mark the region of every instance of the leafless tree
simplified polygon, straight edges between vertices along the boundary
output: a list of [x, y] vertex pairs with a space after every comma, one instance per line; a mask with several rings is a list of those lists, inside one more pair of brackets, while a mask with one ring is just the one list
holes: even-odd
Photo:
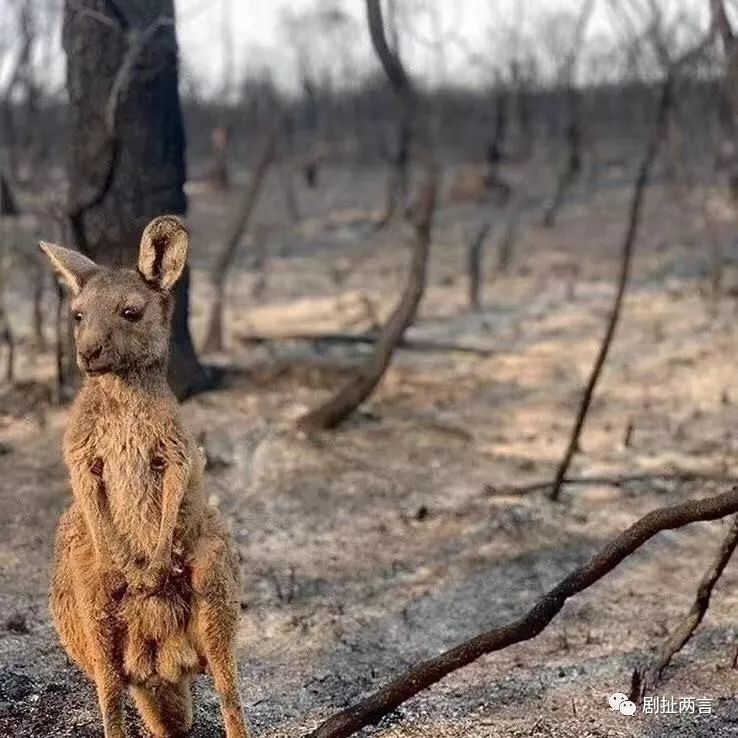
[[469, 282], [469, 305], [472, 310], [479, 310], [481, 304], [480, 295], [483, 267], [483, 248], [491, 229], [491, 222], [485, 221], [479, 228], [468, 248], [467, 263], [467, 270]]
[[679, 59], [667, 62], [654, 124], [641, 161], [634, 186], [627, 227], [622, 246], [619, 274], [615, 296], [602, 341], [577, 410], [575, 422], [562, 459], [558, 467], [550, 492], [550, 499], [557, 500], [573, 458], [579, 447], [579, 440], [590, 405], [619, 321], [623, 300], [629, 280], [633, 252], [638, 233], [645, 190], [661, 146], [666, 137], [670, 113], [673, 105], [674, 89], [679, 71], [703, 51], [705, 44], [704, 39], [700, 44], [684, 53]]
[[564, 167], [559, 176], [554, 194], [543, 216], [543, 225], [551, 228], [554, 224], [567, 193], [579, 174], [582, 166], [582, 149], [583, 129], [581, 93], [577, 85], [576, 74], [585, 33], [595, 6], [595, 0], [584, 0], [575, 26], [571, 48], [565, 58], [562, 69], [560, 83], [563, 87], [565, 96], [567, 121], [565, 127], [566, 159]]
[[[127, 0], [112, 0], [102, 5], [95, 0], [65, 0], [63, 39], [67, 60], [67, 81], [70, 92], [70, 221], [76, 246], [102, 263], [129, 263], [143, 228], [152, 217], [162, 213], [184, 213], [187, 205], [183, 188], [185, 176], [183, 127], [178, 92], [177, 44], [174, 27], [173, 0], [158, 0], [143, 5]], [[189, 330], [189, 270], [176, 290], [169, 382], [181, 398], [206, 386], [209, 378], [196, 357]]]
[[276, 124], [269, 127], [263, 138], [256, 163], [238, 211], [232, 224], [222, 249], [213, 267], [210, 277], [214, 293], [203, 350], [207, 352], [224, 351], [223, 328], [223, 319], [225, 299], [225, 283], [236, 256], [242, 238], [247, 229], [259, 197], [265, 177], [274, 158], [276, 137]]
[[[373, 47], [393, 91], [398, 108], [398, 117], [395, 147], [386, 192], [385, 208], [377, 226], [378, 230], [390, 221], [398, 207], [402, 207], [408, 188], [409, 164], [415, 130], [415, 121], [418, 103], [416, 92], [400, 58], [396, 30], [394, 48], [389, 45], [384, 29], [382, 13], [380, 2], [367, 2], [367, 14], [370, 35]], [[390, 26], [396, 29], [396, 19]]]
[[[297, 424], [302, 430], [322, 430], [334, 428], [352, 414], [355, 409], [369, 397], [381, 380], [392, 358], [395, 348], [414, 319], [425, 289], [427, 266], [438, 187], [438, 170], [428, 140], [422, 139], [418, 143], [424, 176], [414, 214], [415, 241], [407, 281], [401, 297], [381, 331], [369, 361], [363, 369], [326, 402], [299, 418]], [[375, 51], [403, 110], [414, 111], [416, 92], [399, 58], [388, 46], [380, 0], [366, 0], [368, 26]]]

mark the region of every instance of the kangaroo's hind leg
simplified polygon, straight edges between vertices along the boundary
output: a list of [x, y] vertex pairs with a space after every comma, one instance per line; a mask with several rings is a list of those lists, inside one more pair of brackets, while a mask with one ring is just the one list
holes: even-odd
[[218, 536], [201, 538], [191, 560], [194, 601], [192, 636], [211, 673], [219, 698], [227, 738], [249, 738], [250, 734], [244, 722], [238, 691], [237, 669], [233, 651], [240, 610], [237, 595], [237, 574], [225, 539]]
[[124, 738], [122, 707], [123, 686], [121, 678], [120, 651], [121, 634], [118, 613], [118, 605], [125, 585], [120, 576], [104, 576], [97, 570], [94, 552], [80, 511], [73, 505], [60, 521], [57, 534], [54, 571], [51, 589], [50, 602], [55, 625], [67, 652], [95, 683], [104, 726], [105, 738]]
[[90, 538], [80, 510], [73, 505], [61, 520], [57, 535], [54, 572], [51, 591], [51, 607], [56, 627], [65, 648], [74, 661], [78, 663], [95, 683], [103, 722], [105, 738], [124, 738], [122, 703], [124, 689], [121, 676], [122, 666], [121, 643], [124, 635], [119, 615], [120, 602], [125, 590], [125, 581], [119, 572], [99, 572]]
[[74, 551], [84, 547], [80, 537], [85, 533], [80, 526], [80, 518], [74, 505], [62, 517], [57, 528], [54, 563], [49, 599], [50, 608], [55, 628], [62, 644], [69, 657], [94, 681], [94, 664], [83, 622], [83, 611], [78, 604], [75, 592], [72, 557]]

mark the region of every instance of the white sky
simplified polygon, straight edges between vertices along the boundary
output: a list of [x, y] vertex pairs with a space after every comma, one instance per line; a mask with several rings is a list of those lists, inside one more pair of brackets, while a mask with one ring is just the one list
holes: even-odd
[[[175, 0], [178, 14], [178, 30], [186, 77], [206, 81], [204, 92], [218, 90], [223, 71], [223, 19], [227, 17], [232, 36], [234, 76], [239, 80], [246, 73], [253, 73], [268, 65], [280, 84], [293, 88], [296, 79], [295, 34], [287, 35], [281, 20], [285, 11], [303, 14], [321, 3], [339, 5], [356, 19], [354, 36], [344, 33], [335, 39], [310, 37], [313, 65], [331, 69], [335, 76], [365, 72], [374, 61], [369, 49], [363, 0]], [[490, 78], [489, 67], [502, 47], [514, 43], [515, 28], [549, 46], [549, 55], [555, 56], [557, 47], [564, 46], [584, 0], [396, 0], [398, 8], [420, 7], [412, 22], [400, 21], [401, 47], [405, 61], [413, 72], [433, 81], [476, 82]], [[615, 33], [624, 31], [626, 23], [614, 8], [626, 7], [631, 18], [640, 26], [649, 18], [649, 0], [595, 0], [595, 9], [588, 31], [589, 40], [602, 37], [612, 39]], [[708, 0], [656, 0], [668, 22], [686, 11], [693, 16], [708, 7]], [[432, 41], [441, 34], [446, 39], [441, 55]], [[470, 52], [483, 58], [481, 65], [470, 60]], [[423, 8], [436, 8], [436, 22]], [[454, 35], [463, 41], [458, 43], [452, 39]]]
[[[370, 48], [366, 26], [364, 0], [175, 0], [184, 85], [194, 85], [201, 95], [218, 95], [223, 87], [224, 52], [223, 31], [225, 18], [232, 50], [234, 83], [267, 67], [281, 86], [294, 89], [298, 82], [296, 50], [303, 42], [314, 75], [330, 75], [337, 84], [359, 79], [376, 64]], [[527, 38], [550, 64], [569, 48], [573, 24], [585, 0], [394, 0], [400, 11], [400, 46], [403, 59], [413, 74], [431, 82], [490, 83], [494, 63], [502, 64], [519, 35], [524, 46]], [[585, 50], [590, 56], [606, 50], [617, 38], [628, 37], [627, 24], [618, 8], [627, 8], [632, 23], [642, 29], [650, 18], [649, 0], [595, 0], [595, 10], [588, 28]], [[311, 29], [304, 15], [319, 5], [340, 5], [353, 19], [350, 26], [332, 34]], [[686, 9], [694, 22], [705, 27], [708, 0], [655, 0], [670, 25]], [[57, 31], [54, 45], [42, 44], [36, 64], [57, 89], [63, 82], [63, 60]], [[9, 8], [15, 0], [0, 0], [0, 88], [14, 56], [3, 51], [13, 48], [14, 36]], [[50, 16], [57, 25], [63, 0], [31, 0], [39, 6], [57, 9]], [[284, 14], [288, 12], [303, 19], [289, 32], [285, 32]], [[580, 65], [584, 74], [595, 74], [595, 59], [589, 58]], [[608, 59], [596, 60], [601, 74], [608, 71]], [[728, 0], [734, 9], [738, 6], [738, 0]], [[408, 18], [413, 7], [418, 11]], [[442, 45], [433, 42], [443, 37]], [[684, 23], [673, 24], [684, 29]]]

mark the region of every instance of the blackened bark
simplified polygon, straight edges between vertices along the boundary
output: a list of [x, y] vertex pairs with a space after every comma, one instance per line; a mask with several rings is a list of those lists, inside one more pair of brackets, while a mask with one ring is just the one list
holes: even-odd
[[[153, 217], [164, 213], [185, 214], [187, 205], [183, 187], [185, 180], [185, 140], [178, 91], [178, 50], [174, 22], [173, 0], [66, 0], [64, 12], [63, 43], [67, 58], [70, 128], [69, 182], [70, 212], [76, 246], [104, 265], [134, 265], [141, 231]], [[177, 286], [169, 376], [173, 390], [181, 399], [206, 385], [206, 375], [195, 354], [188, 327], [189, 280], [186, 274]], [[124, 80], [119, 73], [126, 63], [131, 64]], [[133, 59], [130, 52], [136, 44], [141, 45]]]

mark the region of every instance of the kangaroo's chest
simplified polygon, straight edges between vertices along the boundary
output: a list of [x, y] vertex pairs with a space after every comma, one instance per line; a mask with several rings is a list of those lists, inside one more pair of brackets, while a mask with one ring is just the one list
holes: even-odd
[[150, 529], [158, 524], [160, 518], [163, 480], [166, 465], [162, 452], [161, 431], [145, 417], [125, 414], [111, 419], [101, 419], [94, 432], [94, 450], [93, 473], [101, 479], [107, 503], [118, 529], [129, 531], [137, 537], [148, 535]]

